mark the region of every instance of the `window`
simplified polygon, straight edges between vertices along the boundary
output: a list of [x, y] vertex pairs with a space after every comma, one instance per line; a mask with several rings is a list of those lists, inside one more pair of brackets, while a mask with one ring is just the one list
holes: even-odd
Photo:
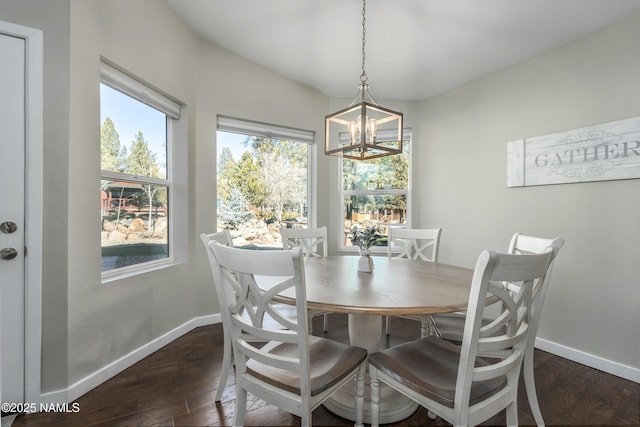
[[218, 120], [217, 147], [217, 228], [230, 230], [235, 246], [251, 248], [282, 247], [279, 231], [281, 226], [292, 228], [307, 228], [314, 218], [309, 196], [311, 185], [310, 160], [313, 132], [219, 116]]
[[406, 139], [403, 143], [403, 154], [361, 161], [342, 158], [341, 172], [341, 209], [344, 223], [343, 238], [341, 242], [341, 249], [355, 249], [351, 243], [352, 229], [355, 225], [362, 226], [376, 225], [382, 237], [375, 246], [370, 249], [374, 251], [386, 251], [386, 239], [388, 227], [397, 226], [410, 226], [410, 193], [409, 189], [410, 177], [410, 150], [411, 130], [405, 129], [403, 133]]
[[101, 242], [103, 278], [122, 273], [136, 271], [158, 265], [166, 264], [173, 260], [172, 251], [175, 247], [170, 240], [173, 220], [174, 179], [172, 171], [171, 143], [174, 123], [180, 119], [180, 105], [163, 95], [107, 64], [103, 62], [101, 66], [100, 109], [101, 179], [100, 183], [101, 203]]

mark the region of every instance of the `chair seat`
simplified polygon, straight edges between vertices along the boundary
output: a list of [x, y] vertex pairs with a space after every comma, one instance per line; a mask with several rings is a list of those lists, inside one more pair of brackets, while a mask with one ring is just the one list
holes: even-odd
[[[367, 352], [364, 348], [354, 347], [332, 340], [320, 337], [310, 336], [309, 343], [311, 390], [311, 396], [318, 395], [352, 373], [367, 357]], [[247, 370], [254, 376], [270, 384], [294, 393], [300, 394], [300, 373], [264, 365], [252, 359], [247, 364]], [[274, 342], [269, 342], [262, 349], [283, 357], [294, 357], [298, 352], [297, 345], [293, 344]]]
[[[453, 408], [460, 354], [460, 347], [434, 336], [430, 336], [397, 346], [369, 355], [369, 363], [388, 376], [421, 394], [446, 406]], [[503, 389], [507, 385], [506, 377], [502, 376], [491, 380], [474, 382], [471, 388], [470, 405], [481, 401]], [[482, 359], [476, 358], [476, 367], [489, 365]]]

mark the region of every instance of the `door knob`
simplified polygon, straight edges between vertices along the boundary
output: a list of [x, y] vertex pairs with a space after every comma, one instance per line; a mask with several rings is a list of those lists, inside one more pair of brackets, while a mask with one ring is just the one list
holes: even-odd
[[6, 221], [0, 224], [0, 231], [1, 231], [6, 234], [10, 234], [16, 231], [17, 230], [17, 226], [14, 222], [10, 221]]
[[0, 250], [0, 258], [4, 259], [5, 260], [9, 260], [14, 259], [17, 255], [18, 253], [16, 249], [12, 248], [4, 248]]

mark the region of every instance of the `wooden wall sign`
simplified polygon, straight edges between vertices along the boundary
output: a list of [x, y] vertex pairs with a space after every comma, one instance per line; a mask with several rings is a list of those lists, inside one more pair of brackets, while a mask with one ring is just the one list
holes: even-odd
[[507, 147], [507, 186], [512, 187], [627, 179], [640, 178], [640, 117], [617, 121], [551, 134], [508, 142]]

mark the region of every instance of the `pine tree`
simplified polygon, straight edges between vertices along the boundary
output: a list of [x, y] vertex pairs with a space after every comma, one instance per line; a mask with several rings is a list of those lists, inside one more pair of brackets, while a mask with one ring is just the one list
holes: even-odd
[[235, 175], [233, 179], [233, 186], [239, 189], [244, 196], [249, 204], [254, 207], [263, 207], [265, 204], [265, 200], [268, 196], [269, 190], [265, 183], [258, 164], [254, 160], [253, 155], [247, 151], [242, 155], [240, 160], [237, 164], [235, 171]]
[[156, 178], [160, 178], [160, 170], [157, 161], [157, 155], [151, 150], [147, 141], [145, 140], [142, 132], [139, 130], [135, 137], [135, 140], [131, 142], [130, 153], [126, 160], [125, 167], [126, 165], [125, 172], [134, 175], [151, 177]]
[[126, 147], [121, 146], [119, 135], [112, 120], [108, 117], [106, 117], [101, 128], [101, 169], [104, 170], [116, 172], [121, 172], [124, 170], [127, 153]]
[[227, 202], [222, 204], [219, 210], [218, 219], [229, 228], [236, 229], [241, 225], [249, 220], [253, 217], [253, 213], [247, 210], [248, 203], [246, 198], [237, 188], [233, 188]]

